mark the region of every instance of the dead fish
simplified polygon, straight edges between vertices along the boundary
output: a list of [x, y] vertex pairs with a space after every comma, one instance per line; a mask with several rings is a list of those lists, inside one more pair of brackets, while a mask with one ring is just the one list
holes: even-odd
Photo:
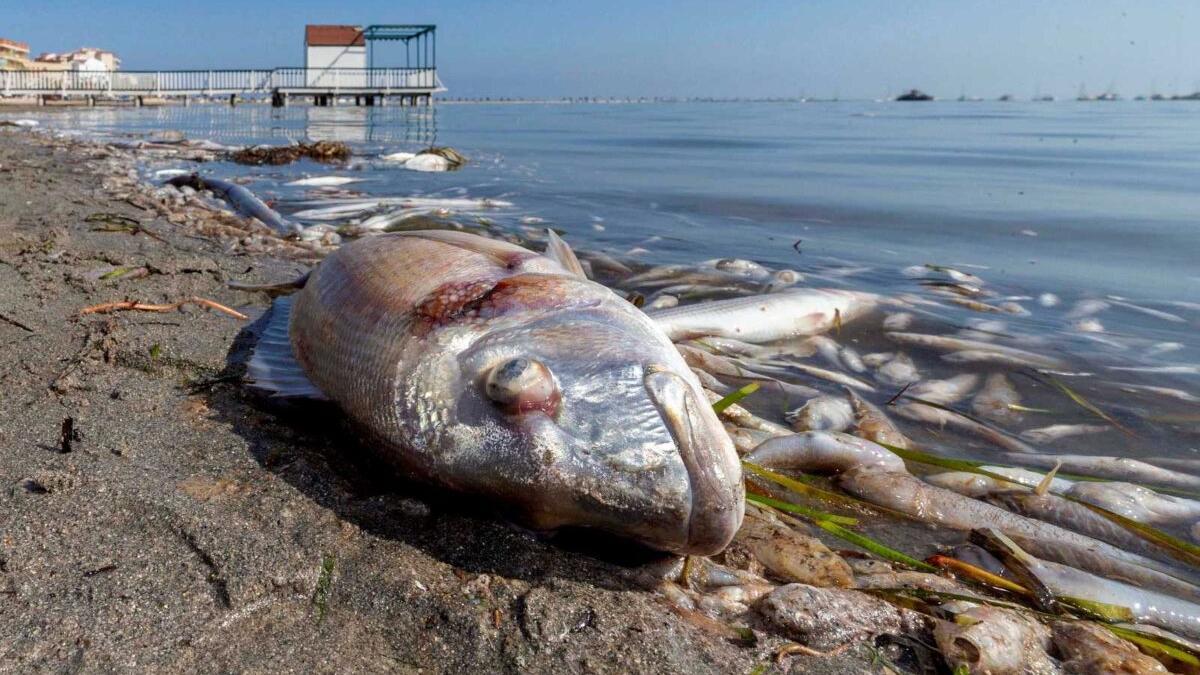
[[675, 296], [667, 294], [658, 294], [645, 305], [645, 310], [665, 309], [675, 307], [679, 305], [679, 299]]
[[[853, 495], [877, 505], [907, 514], [921, 521], [961, 530], [995, 528], [1044, 557], [1053, 556], [1104, 574], [1121, 574], [1128, 578], [1163, 587], [1178, 588], [1184, 576], [1174, 567], [1048, 523], [1024, 517], [993, 505], [929, 484], [902, 470], [887, 470], [876, 464], [855, 467], [840, 473], [835, 479], [838, 486]], [[809, 466], [801, 462], [784, 468], [820, 471], [827, 468], [824, 464]], [[757, 451], [746, 458], [749, 462], [756, 455]], [[778, 443], [786, 439], [776, 439], [770, 443]], [[1189, 592], [1200, 592], [1192, 586]]]
[[881, 326], [886, 330], [891, 331], [901, 331], [905, 330], [911, 325], [914, 318], [913, 314], [906, 312], [889, 313], [884, 319]]
[[1141, 313], [1148, 316], [1175, 323], [1186, 323], [1185, 319], [1177, 315], [1163, 311], [1137, 305], [1128, 302], [1116, 296], [1108, 296], [1108, 299], [1112, 304]]
[[185, 176], [176, 176], [166, 182], [176, 187], [188, 186], [198, 191], [210, 190], [218, 197], [226, 201], [238, 212], [256, 219], [282, 236], [294, 236], [300, 233], [302, 229], [299, 225], [285, 218], [265, 204], [246, 188], [231, 182], [212, 178], [203, 178], [194, 173]]
[[800, 408], [785, 414], [794, 431], [843, 431], [851, 425], [854, 418], [854, 414], [850, 404], [844, 397], [828, 395], [812, 398]]
[[745, 458], [748, 462], [769, 468], [782, 469], [794, 469], [827, 473], [836, 473], [864, 467], [875, 472], [904, 472], [905, 468], [903, 460], [887, 449], [871, 441], [840, 432], [806, 431], [782, 436], [765, 442]]
[[884, 334], [890, 339], [899, 343], [947, 352], [963, 352], [967, 351], [992, 353], [1017, 359], [1024, 365], [1048, 368], [1060, 368], [1065, 365], [1061, 360], [1020, 349], [999, 345], [993, 343], [942, 336], [899, 332], [888, 332]]
[[1175, 399], [1187, 402], [1200, 402], [1200, 397], [1180, 389], [1130, 383], [1113, 383], [1121, 389], [1130, 393], [1143, 392], [1150, 393]]
[[935, 641], [950, 667], [958, 673], [960, 669], [972, 675], [1052, 675], [1060, 672], [1057, 663], [1047, 652], [1051, 645], [1051, 631], [1042, 623], [1012, 610], [984, 605], [976, 605], [956, 613], [954, 621], [938, 621], [933, 632]]
[[1087, 506], [1054, 494], [1039, 495], [1029, 490], [1002, 489], [983, 494], [989, 502], [1021, 515], [1050, 523], [1113, 545], [1125, 550], [1169, 563], [1176, 563], [1170, 552], [1101, 515]]
[[1105, 432], [1114, 428], [1108, 425], [1086, 424], [1056, 424], [1040, 428], [1025, 430], [1018, 434], [1020, 438], [1032, 443], [1048, 444], [1067, 437]]
[[1059, 466], [1062, 473], [1133, 482], [1147, 485], [1174, 488], [1184, 490], [1200, 490], [1200, 475], [1158, 466], [1151, 462], [1125, 457], [1064, 454], [1060, 455], [1013, 455], [1002, 456], [1002, 458], [1026, 466], [1048, 470]]
[[906, 390], [905, 396], [944, 405], [949, 405], [963, 399], [974, 389], [978, 382], [978, 376], [968, 373], [941, 380], [924, 380]]
[[1069, 320], [1073, 320], [1092, 315], [1110, 308], [1110, 304], [1102, 300], [1094, 299], [1079, 300], [1066, 315], [1065, 318]]
[[911, 442], [891, 421], [881, 409], [865, 400], [852, 390], [847, 388], [846, 392], [854, 415], [855, 435], [873, 442], [885, 444], [906, 449], [910, 447]]
[[589, 526], [638, 540], [652, 547], [681, 553], [708, 554], [722, 550], [741, 525], [743, 490], [737, 455], [698, 382], [667, 337], [635, 307], [608, 289], [567, 272], [564, 264], [514, 245], [459, 232], [425, 231], [388, 234], [351, 243], [325, 258], [296, 295], [277, 300], [248, 368], [255, 387], [283, 395], [330, 398], [373, 439], [381, 454], [410, 476], [494, 500], [532, 527]]
[[1156, 659], [1140, 652], [1133, 644], [1114, 635], [1112, 631], [1093, 622], [1075, 621], [1056, 621], [1051, 624], [1053, 642], [1061, 656], [1063, 670], [1067, 673], [1120, 673], [1130, 675], [1166, 675], [1170, 672]]
[[364, 179], [344, 176], [314, 176], [288, 182], [284, 185], [293, 186], [319, 187], [326, 186], [339, 186], [362, 181]]
[[862, 356], [862, 361], [867, 367], [874, 368], [878, 368], [895, 357], [895, 352], [874, 352]]
[[987, 377], [981, 390], [972, 400], [972, 412], [978, 416], [998, 423], [1015, 423], [1020, 421], [1022, 417], [1021, 413], [1014, 408], [1020, 404], [1020, 396], [1008, 378], [1002, 373], [994, 373]]
[[1177, 365], [1135, 367], [1107, 366], [1109, 370], [1128, 372], [1133, 372], [1159, 374], [1186, 374], [1191, 375], [1200, 374], [1200, 366], [1193, 365], [1175, 364]]
[[893, 358], [878, 368], [875, 373], [876, 380], [890, 386], [901, 387], [920, 380], [920, 374], [911, 358], [903, 353], [897, 353]]
[[845, 324], [867, 313], [876, 305], [877, 297], [873, 294], [832, 289], [794, 289], [763, 295], [714, 301], [647, 312], [672, 340], [710, 336], [729, 337], [753, 343], [770, 342], [805, 335], [814, 335], [826, 332], [839, 324]]
[[1156, 626], [1194, 638], [1200, 637], [1200, 605], [1192, 602], [1147, 589], [1101, 577], [1078, 569], [1036, 558], [1010, 542], [1009, 549], [1032, 575], [1057, 597], [1067, 597], [1097, 602], [1127, 608], [1136, 622]]

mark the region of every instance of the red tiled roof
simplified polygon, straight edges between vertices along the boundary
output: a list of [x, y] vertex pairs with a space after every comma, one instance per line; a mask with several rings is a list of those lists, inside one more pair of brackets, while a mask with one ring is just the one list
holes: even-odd
[[362, 28], [358, 26], [344, 25], [306, 25], [305, 42], [307, 46], [365, 46], [365, 41]]
[[23, 42], [4, 38], [0, 38], [0, 46], [4, 46], [18, 51], [25, 52], [29, 52], [29, 45]]

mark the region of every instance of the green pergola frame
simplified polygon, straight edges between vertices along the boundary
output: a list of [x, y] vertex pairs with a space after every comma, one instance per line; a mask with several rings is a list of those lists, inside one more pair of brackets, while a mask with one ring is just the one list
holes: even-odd
[[436, 69], [436, 25], [424, 25], [382, 24], [369, 26], [363, 30], [363, 35], [368, 45], [368, 67], [374, 68], [374, 42], [401, 41], [405, 43], [406, 59], [405, 68], [425, 68]]

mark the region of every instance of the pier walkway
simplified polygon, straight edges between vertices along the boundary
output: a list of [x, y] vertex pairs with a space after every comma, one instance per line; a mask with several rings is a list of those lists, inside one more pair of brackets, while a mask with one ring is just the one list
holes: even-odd
[[312, 97], [315, 105], [334, 105], [339, 97], [354, 97], [356, 104], [374, 105], [390, 98], [398, 99], [401, 104], [428, 104], [433, 93], [445, 90], [434, 68], [304, 68], [285, 67], [265, 70], [83, 71], [0, 71], [0, 96], [34, 96], [43, 101], [50, 97], [67, 98], [85, 98], [94, 104], [97, 99], [133, 98], [140, 104], [144, 98], [227, 98], [233, 104], [240, 97], [269, 96], [276, 107], [286, 106], [289, 97]]

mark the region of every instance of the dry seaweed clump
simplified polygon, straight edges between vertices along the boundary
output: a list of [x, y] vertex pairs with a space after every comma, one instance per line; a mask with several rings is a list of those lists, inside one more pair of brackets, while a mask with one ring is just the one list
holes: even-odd
[[351, 156], [351, 151], [345, 143], [337, 141], [318, 141], [310, 144], [306, 143], [284, 146], [254, 146], [233, 152], [231, 158], [235, 163], [251, 165], [286, 165], [305, 157], [323, 163], [333, 163], [345, 161]]

